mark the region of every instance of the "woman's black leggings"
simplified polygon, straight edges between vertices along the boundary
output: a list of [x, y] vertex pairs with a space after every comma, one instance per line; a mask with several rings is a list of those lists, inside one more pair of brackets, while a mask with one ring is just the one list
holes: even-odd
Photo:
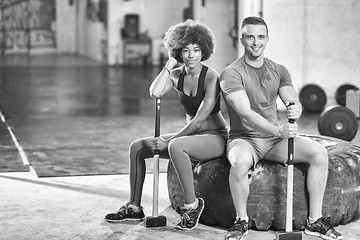
[[[217, 134], [203, 134], [199, 135], [194, 135], [179, 137], [172, 140], [169, 143], [167, 151], [160, 151], [160, 158], [171, 159], [178, 176], [185, 195], [185, 203], [189, 204], [194, 202], [196, 198], [195, 194], [191, 160], [201, 162], [216, 158], [224, 155], [227, 138]], [[130, 202], [137, 206], [141, 206], [141, 199], [144, 180], [145, 179], [146, 169], [145, 159], [152, 158], [153, 156], [153, 151], [151, 147], [150, 142], [153, 137], [147, 137], [135, 141], [131, 144], [130, 149]], [[165, 139], [170, 138], [173, 134], [161, 135]]]

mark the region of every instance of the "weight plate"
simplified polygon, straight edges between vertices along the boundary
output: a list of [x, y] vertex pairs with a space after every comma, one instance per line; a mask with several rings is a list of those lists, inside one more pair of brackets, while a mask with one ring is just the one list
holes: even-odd
[[344, 140], [350, 141], [356, 136], [358, 128], [358, 121], [354, 113], [349, 109], [345, 107], [336, 105], [334, 106], [330, 106], [325, 109], [321, 114], [318, 120], [318, 129], [320, 134], [323, 135], [338, 138]]
[[299, 95], [300, 101], [304, 109], [309, 111], [310, 112], [320, 112], [323, 110], [327, 100], [327, 97], [325, 93], [322, 89], [322, 88], [317, 85], [313, 84], [308, 84], [310, 85], [305, 85], [301, 90]]
[[350, 84], [344, 84], [339, 87], [336, 92], [336, 99], [337, 103], [343, 106], [347, 105], [346, 104], [346, 91], [349, 90], [357, 90], [359, 89], [355, 86]]

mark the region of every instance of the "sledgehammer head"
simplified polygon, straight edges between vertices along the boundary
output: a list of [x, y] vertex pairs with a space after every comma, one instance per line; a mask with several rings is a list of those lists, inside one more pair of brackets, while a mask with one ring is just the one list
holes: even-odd
[[160, 215], [160, 216], [153, 217], [155, 216], [149, 216], [144, 218], [144, 225], [146, 228], [153, 227], [161, 227], [166, 226], [167, 222], [167, 220], [165, 216]]
[[302, 235], [300, 231], [295, 231], [293, 232], [278, 232], [277, 235], [276, 240], [302, 240]]

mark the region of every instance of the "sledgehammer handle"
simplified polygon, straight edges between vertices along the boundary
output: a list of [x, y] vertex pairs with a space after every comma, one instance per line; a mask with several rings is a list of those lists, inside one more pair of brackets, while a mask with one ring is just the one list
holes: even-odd
[[[288, 163], [287, 170], [287, 197], [286, 218], [286, 226], [285, 231], [288, 232], [292, 232], [293, 230], [292, 222], [293, 220], [293, 180], [294, 164], [293, 160], [294, 156], [294, 138], [289, 138], [288, 141], [288, 158], [287, 165]], [[296, 119], [289, 119], [288, 122], [290, 123], [294, 123]], [[288, 106], [294, 105], [294, 103], [290, 103]]]
[[156, 106], [155, 113], [155, 137], [159, 137], [160, 135], [160, 114], [161, 102], [160, 98], [156, 98], [155, 101], [155, 108]]
[[[155, 148], [154, 153], [154, 161], [153, 190], [153, 199], [152, 216], [157, 218], [158, 214], [158, 204], [159, 190], [158, 192], [159, 186], [159, 150]], [[156, 98], [155, 101], [155, 137], [159, 137], [160, 135], [160, 112], [161, 104], [160, 98]]]

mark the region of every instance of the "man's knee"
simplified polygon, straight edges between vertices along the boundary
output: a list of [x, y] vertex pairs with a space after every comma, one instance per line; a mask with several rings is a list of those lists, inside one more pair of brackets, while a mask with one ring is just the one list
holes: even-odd
[[251, 155], [251, 154], [243, 152], [239, 152], [235, 154], [230, 154], [228, 155], [228, 159], [230, 163], [233, 172], [238, 174], [243, 175], [247, 174], [249, 170], [253, 165], [253, 159]]
[[320, 145], [315, 145], [317, 146], [312, 146], [312, 147], [308, 149], [309, 159], [311, 159], [310, 164], [314, 164], [328, 167], [328, 152], [326, 148]]

